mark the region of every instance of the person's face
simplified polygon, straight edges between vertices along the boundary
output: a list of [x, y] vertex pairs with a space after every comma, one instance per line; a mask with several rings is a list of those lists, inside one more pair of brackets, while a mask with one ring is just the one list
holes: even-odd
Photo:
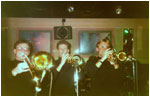
[[60, 44], [58, 47], [58, 51], [59, 57], [62, 57], [63, 54], [65, 54], [69, 53], [69, 49], [68, 49], [67, 45], [64, 44]]
[[49, 33], [42, 33], [37, 36], [32, 38], [33, 39], [33, 43], [35, 44], [32, 44], [36, 47], [34, 47], [36, 51], [45, 51], [49, 52], [50, 45], [46, 45], [49, 44], [50, 44], [50, 39], [49, 41], [50, 38]]
[[16, 49], [14, 49], [14, 52], [16, 56], [16, 60], [23, 61], [25, 58], [26, 55], [27, 57], [30, 53], [29, 46], [25, 43], [19, 43], [16, 47]]
[[99, 56], [102, 57], [104, 56], [104, 51], [109, 48], [109, 44], [106, 42], [101, 42], [98, 46], [97, 48], [96, 46], [96, 51], [98, 51]]

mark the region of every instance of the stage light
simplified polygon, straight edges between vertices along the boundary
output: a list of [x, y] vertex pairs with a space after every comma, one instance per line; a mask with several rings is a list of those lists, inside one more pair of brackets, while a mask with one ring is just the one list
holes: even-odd
[[118, 15], [122, 13], [122, 7], [120, 6], [116, 6], [116, 11], [115, 9], [116, 13], [117, 15], [118, 13]]
[[129, 30], [127, 29], [125, 29], [123, 30], [124, 34], [129, 34]]
[[68, 8], [68, 12], [72, 13], [73, 11], [74, 13], [74, 7], [73, 6], [69, 6]]

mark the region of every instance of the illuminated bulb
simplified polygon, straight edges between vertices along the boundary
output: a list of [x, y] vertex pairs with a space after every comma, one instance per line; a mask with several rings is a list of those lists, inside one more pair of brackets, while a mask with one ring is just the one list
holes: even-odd
[[122, 9], [121, 6], [117, 6], [116, 9], [116, 14], [118, 14], [118, 15], [122, 13]]
[[127, 34], [130, 32], [128, 30], [124, 30], [124, 33]]
[[74, 7], [72, 6], [71, 5], [68, 9], [68, 10], [70, 13], [74, 11]]

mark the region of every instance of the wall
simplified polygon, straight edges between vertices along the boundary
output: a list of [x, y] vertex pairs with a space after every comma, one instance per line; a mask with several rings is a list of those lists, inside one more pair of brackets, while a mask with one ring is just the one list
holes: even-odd
[[[134, 29], [134, 55], [137, 60], [144, 64], [149, 64], [149, 21], [148, 19], [104, 19], [100, 18], [102, 19], [95, 18], [91, 19], [85, 18], [66, 18], [66, 22], [65, 25], [68, 26], [68, 25], [72, 26], [73, 30], [73, 39], [68, 41], [71, 42], [69, 43], [75, 44], [77, 40], [75, 39], [79, 36], [77, 36], [77, 32], [81, 29], [98, 30], [105, 30], [109, 29], [113, 30], [113, 31], [114, 43], [115, 41], [114, 47], [118, 50], [116, 51], [122, 50], [123, 30], [125, 28], [130, 28]], [[29, 29], [27, 30], [34, 29], [42, 29], [46, 30], [48, 29], [53, 30], [54, 26], [60, 26], [62, 25], [61, 20], [62, 22], [62, 19], [56, 18], [4, 18], [2, 19], [3, 25], [1, 26], [5, 26], [8, 27], [8, 33], [7, 35], [8, 39], [6, 43], [7, 43], [8, 51], [9, 58], [12, 59], [14, 58], [13, 51], [13, 45], [15, 42], [17, 38], [18, 32], [21, 29]], [[56, 59], [57, 56], [56, 51], [54, 46], [53, 53]], [[73, 53], [77, 48], [77, 46], [75, 45], [73, 45], [72, 50]], [[54, 40], [53, 42], [55, 46], [57, 42], [57, 41]], [[86, 60], [88, 59], [86, 58], [85, 58]]]

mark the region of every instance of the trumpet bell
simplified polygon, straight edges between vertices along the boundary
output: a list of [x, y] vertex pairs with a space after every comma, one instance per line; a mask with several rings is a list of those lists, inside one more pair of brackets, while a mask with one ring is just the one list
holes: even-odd
[[41, 51], [35, 54], [31, 57], [31, 62], [34, 66], [36, 70], [49, 70], [52, 66], [53, 68], [53, 62], [54, 64], [53, 58], [49, 53], [44, 51]]
[[70, 56], [67, 61], [68, 63], [72, 63], [77, 62], [79, 66], [83, 65], [85, 62], [83, 58], [79, 55], [72, 55], [74, 56]]
[[127, 56], [125, 52], [120, 52], [117, 54], [117, 58], [121, 61], [125, 61], [127, 58]]
[[79, 65], [82, 65], [84, 62], [82, 58], [80, 58], [82, 57], [78, 55], [74, 55], [73, 58]]

